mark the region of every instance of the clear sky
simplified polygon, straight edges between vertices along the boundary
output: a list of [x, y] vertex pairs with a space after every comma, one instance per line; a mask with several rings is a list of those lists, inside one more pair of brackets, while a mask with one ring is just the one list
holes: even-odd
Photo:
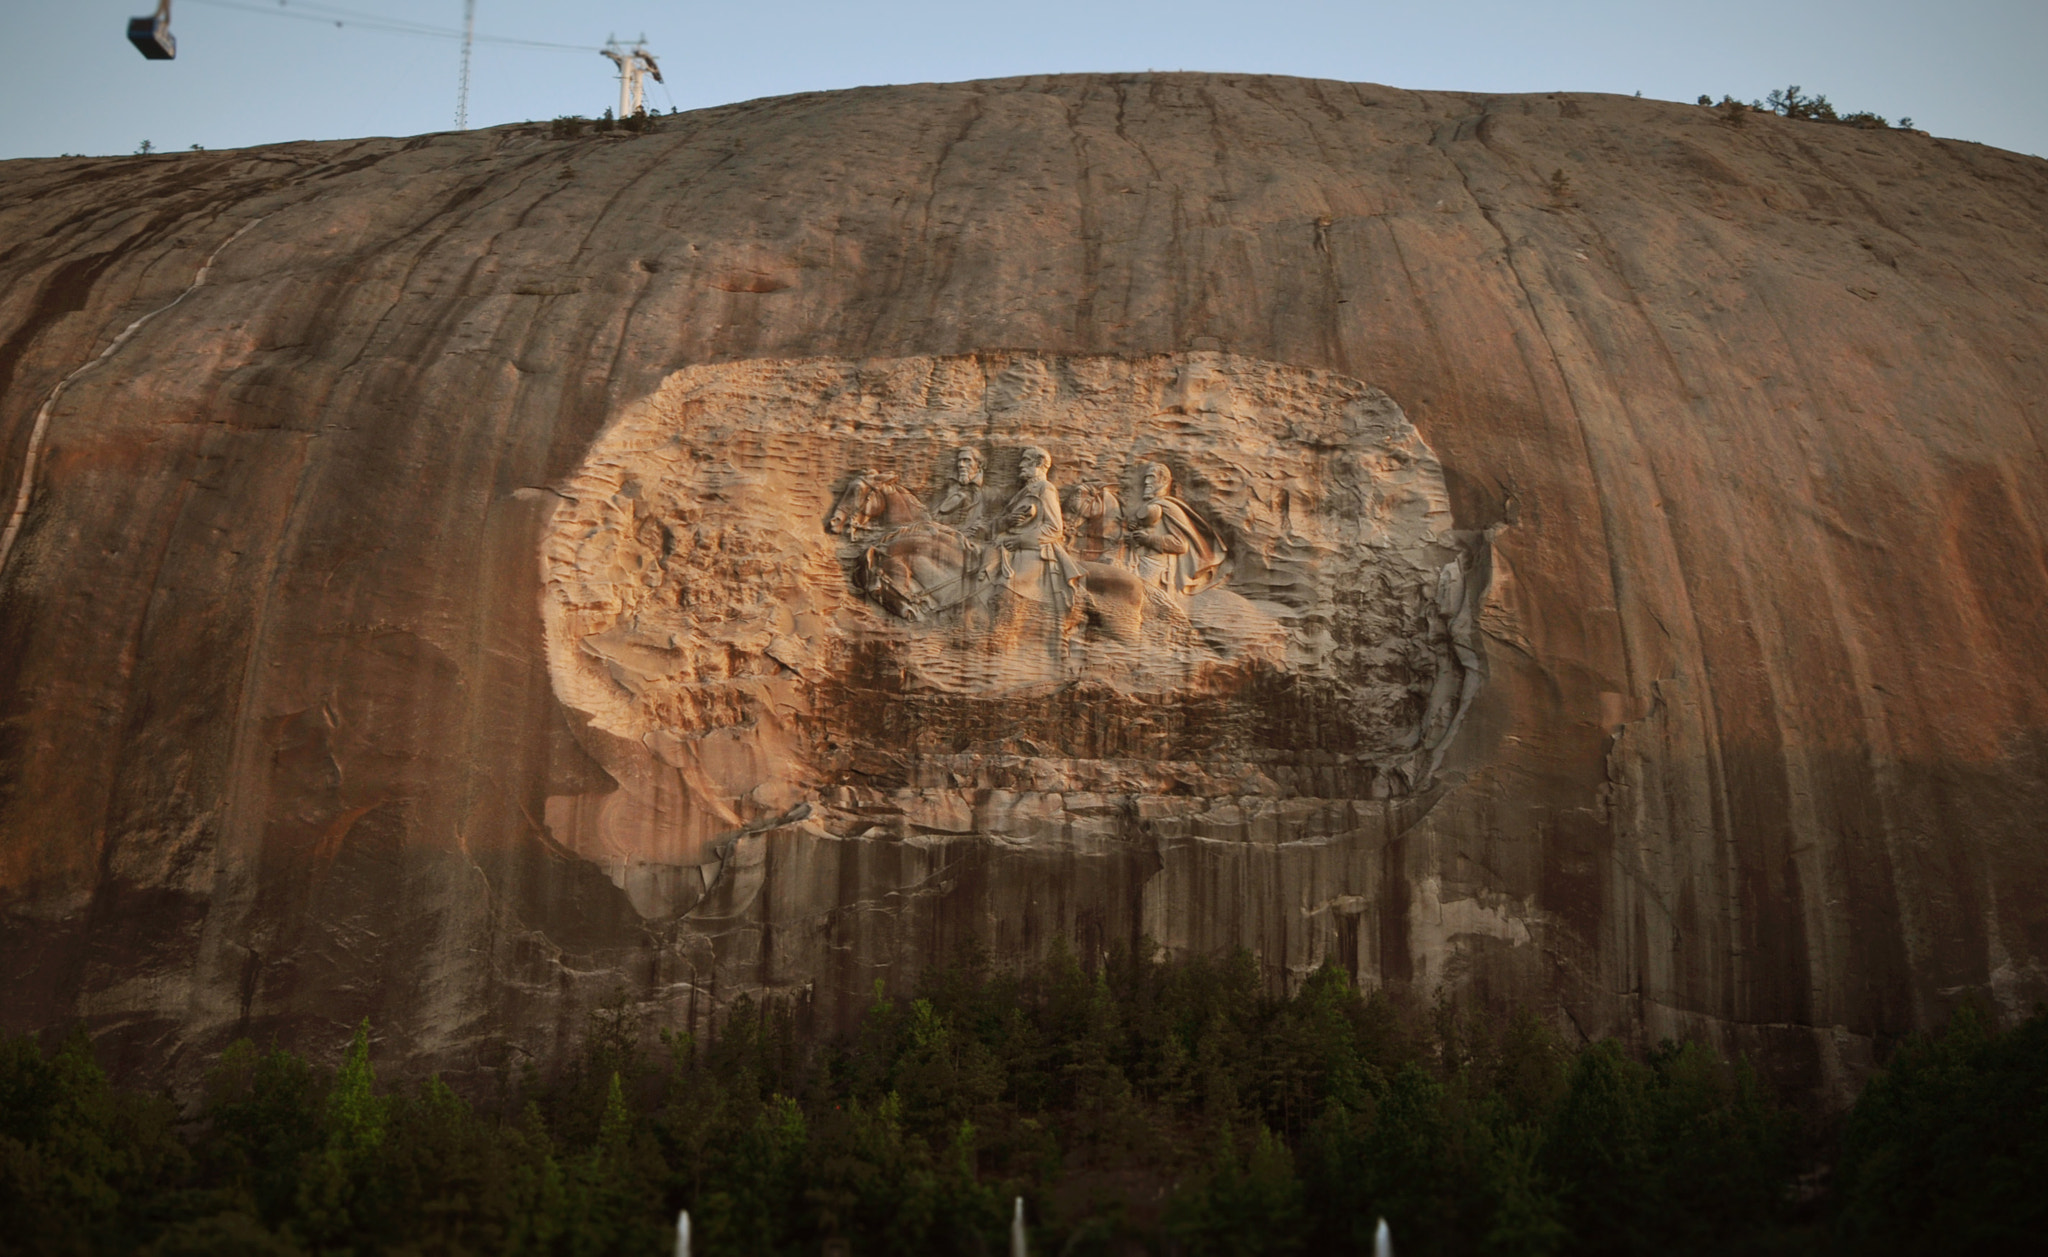
[[[650, 86], [650, 107], [687, 109], [796, 91], [1063, 71], [1200, 70], [1278, 73], [1472, 92], [1599, 91], [1689, 101], [1704, 93], [1749, 99], [1794, 82], [1846, 110], [1867, 109], [1942, 135], [2048, 156], [2048, 0], [1406, 0], [1262, 0], [1259, 4], [1218, 0], [726, 0], [478, 0], [468, 117], [472, 126], [600, 112], [618, 99], [612, 66], [595, 51], [609, 35], [646, 36], [668, 82]], [[460, 50], [456, 39], [388, 30], [348, 15], [449, 30], [461, 27], [463, 0], [174, 0], [175, 61], [147, 62], [124, 41], [125, 20], [155, 0], [0, 0], [0, 157], [130, 153], [145, 138], [161, 149], [417, 133], [453, 127]], [[496, 40], [527, 40], [573, 47], [528, 47]]]

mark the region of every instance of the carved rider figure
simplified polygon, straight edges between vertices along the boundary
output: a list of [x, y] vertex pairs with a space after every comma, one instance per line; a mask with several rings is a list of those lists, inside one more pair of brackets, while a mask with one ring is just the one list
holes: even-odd
[[972, 447], [962, 447], [955, 451], [954, 478], [933, 509], [933, 516], [939, 522], [977, 540], [986, 536], [987, 527], [984, 517], [986, 492], [984, 486], [984, 469], [981, 454]]
[[1048, 452], [1032, 445], [1021, 452], [1020, 465], [1021, 485], [1005, 506], [999, 525], [1002, 531], [992, 540], [983, 575], [1009, 578], [1015, 572], [1013, 555], [1027, 553], [1051, 566], [1057, 577], [1054, 593], [1080, 579], [1083, 572], [1063, 548], [1064, 520], [1057, 490], [1049, 480], [1052, 461]]
[[1154, 461], [1143, 468], [1143, 501], [1131, 514], [1125, 539], [1137, 553], [1137, 569], [1144, 580], [1168, 591], [1187, 595], [1207, 588], [1218, 581], [1227, 550], [1209, 524], [1184, 501], [1171, 494], [1172, 478], [1169, 467]]

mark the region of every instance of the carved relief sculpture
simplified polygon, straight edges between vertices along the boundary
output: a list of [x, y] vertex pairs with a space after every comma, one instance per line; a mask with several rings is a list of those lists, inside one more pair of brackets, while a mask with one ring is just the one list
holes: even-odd
[[985, 474], [981, 453], [972, 446], [963, 446], [954, 453], [954, 478], [947, 486], [933, 509], [936, 520], [973, 540], [985, 536], [986, 526], [983, 518], [985, 493], [984, 484]]
[[[1064, 548], [1065, 524], [1059, 497], [1050, 480], [1052, 459], [1044, 449], [1027, 445], [1020, 454], [1020, 485], [1004, 508], [998, 535], [994, 537], [984, 560], [983, 579], [999, 580], [1026, 597], [1041, 597], [1063, 605], [1070, 600], [1067, 592], [1084, 574]], [[1018, 568], [1022, 558], [1022, 580]]]
[[789, 825], [829, 834], [916, 833], [1081, 834], [1140, 801], [1155, 827], [1184, 811], [1253, 815], [1273, 807], [1372, 809], [1429, 787], [1484, 680], [1476, 621], [1489, 570], [1485, 537], [1453, 531], [1439, 465], [1391, 400], [1353, 380], [1209, 353], [1132, 360], [1007, 353], [877, 361], [734, 362], [687, 369], [608, 427], [564, 489], [544, 555], [550, 671], [588, 752], [617, 786], [549, 799], [545, 821], [557, 841], [600, 862], [651, 918], [683, 912], [728, 872], [737, 837]]
[[1133, 515], [1126, 536], [1139, 553], [1135, 564], [1145, 582], [1182, 595], [1198, 593], [1216, 581], [1225, 560], [1225, 548], [1208, 523], [1188, 504], [1171, 494], [1172, 475], [1165, 463], [1147, 463], [1142, 472], [1143, 501]]

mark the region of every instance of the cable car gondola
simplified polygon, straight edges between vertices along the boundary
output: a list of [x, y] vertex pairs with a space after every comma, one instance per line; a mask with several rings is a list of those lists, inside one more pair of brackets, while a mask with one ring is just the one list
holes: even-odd
[[170, 30], [170, 0], [161, 0], [153, 16], [134, 17], [128, 23], [127, 38], [146, 59], [157, 60], [175, 59], [176, 41]]

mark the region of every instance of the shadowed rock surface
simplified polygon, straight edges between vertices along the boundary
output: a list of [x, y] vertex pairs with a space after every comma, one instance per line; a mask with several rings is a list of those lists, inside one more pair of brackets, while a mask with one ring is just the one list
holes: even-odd
[[[760, 101], [664, 119], [658, 133], [549, 139], [543, 127], [143, 158], [7, 162], [0, 179], [0, 490], [28, 490], [0, 570], [0, 933], [9, 1030], [85, 1018], [130, 1068], [179, 1072], [242, 1033], [319, 1048], [368, 1015], [400, 1059], [457, 1073], [497, 1066], [507, 1043], [546, 1056], [620, 986], [667, 1025], [696, 1025], [742, 989], [798, 994], [831, 1019], [970, 938], [1017, 957], [1069, 936], [1084, 952], [1149, 935], [1176, 949], [1252, 948], [1276, 989], [1331, 958], [1369, 985], [1537, 1004], [1593, 1036], [1705, 1035], [1824, 1097], [1842, 1096], [1889, 1037], [1935, 1023], [1972, 988], [2017, 1009], [2048, 995], [2047, 455], [2048, 163], [1964, 143], [1604, 96], [1463, 96], [1284, 78], [1143, 74], [870, 89]], [[881, 724], [853, 723], [833, 780], [727, 797], [721, 818], [647, 804], [626, 829], [594, 827], [626, 754], [550, 672], [543, 549], [601, 437], [690, 368], [810, 359], [860, 365], [962, 355], [989, 379], [1027, 358], [1274, 364], [1380, 390], [1415, 437], [1447, 514], [1415, 534], [1396, 607], [1358, 610], [1454, 660], [1415, 564], [1466, 554], [1482, 684], [1441, 757], [1380, 790], [1305, 771], [1245, 787], [1073, 784], [1037, 743], [984, 747], [1013, 776], [941, 783], [984, 810], [887, 801], [913, 789]], [[1019, 737], [1114, 703], [1068, 687], [1016, 707]], [[689, 835], [689, 854], [632, 863], [601, 846], [619, 833]], [[821, 429], [815, 475], [836, 494], [856, 468]], [[1007, 497], [1024, 429], [989, 431]], [[646, 634], [593, 645], [651, 677]], [[1028, 795], [1057, 825], [987, 821]], [[1435, 701], [1422, 663], [1413, 701], [1382, 704], [1413, 722]], [[659, 559], [675, 549], [673, 519], [640, 539]]]

